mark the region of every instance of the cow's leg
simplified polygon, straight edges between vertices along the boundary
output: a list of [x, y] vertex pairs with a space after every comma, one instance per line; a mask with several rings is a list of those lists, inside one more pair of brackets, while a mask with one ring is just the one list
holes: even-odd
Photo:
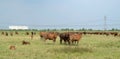
[[74, 41], [72, 39], [72, 44], [74, 44]]
[[47, 38], [45, 38], [44, 40], [46, 43]]
[[64, 38], [64, 44], [66, 44], [66, 40]]
[[33, 39], [33, 35], [31, 35], [31, 39]]
[[53, 39], [54, 44], [56, 41], [56, 39]]
[[68, 39], [67, 41], [70, 46], [70, 40]]
[[43, 36], [40, 35], [40, 39], [43, 39]]
[[79, 39], [77, 42], [77, 46], [79, 43]]
[[62, 44], [62, 39], [60, 39], [60, 44]]

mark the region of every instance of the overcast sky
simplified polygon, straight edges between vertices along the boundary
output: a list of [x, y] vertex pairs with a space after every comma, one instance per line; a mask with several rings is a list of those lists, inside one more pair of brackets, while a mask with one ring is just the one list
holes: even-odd
[[[103, 27], [100, 29], [103, 29], [104, 20], [104, 16], [108, 17], [107, 18], [107, 24], [111, 24], [113, 25], [107, 27], [110, 28], [120, 28], [120, 0], [0, 0], [0, 26], [9, 25], [28, 25], [32, 27], [37, 26], [35, 27], [39, 27], [40, 24], [42, 28], [43, 27], [45, 27], [41, 25], [49, 25], [48, 28], [50, 25], [56, 25], [56, 27], [64, 27], [66, 26], [74, 28], [77, 25], [81, 25], [80, 28], [83, 27], [98, 28]], [[97, 26], [93, 26], [94, 23]], [[50, 26], [52, 27], [54, 26]]]

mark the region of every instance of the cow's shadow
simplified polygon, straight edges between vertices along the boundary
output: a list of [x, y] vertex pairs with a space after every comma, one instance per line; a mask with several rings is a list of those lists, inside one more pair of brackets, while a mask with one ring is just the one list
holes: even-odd
[[88, 47], [84, 47], [74, 46], [65, 46], [67, 47], [54, 48], [51, 52], [66, 53], [82, 53], [80, 54], [87, 52], [92, 53], [93, 51], [93, 49]]
[[46, 45], [55, 45], [55, 43], [43, 43]]

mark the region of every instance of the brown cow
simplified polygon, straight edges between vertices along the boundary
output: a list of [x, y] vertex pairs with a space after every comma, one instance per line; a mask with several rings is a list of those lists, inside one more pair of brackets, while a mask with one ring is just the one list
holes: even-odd
[[40, 32], [40, 38], [44, 38], [42, 37], [47, 36], [47, 32]]
[[41, 32], [40, 35], [40, 37], [45, 39], [45, 42], [48, 38], [50, 40], [54, 40], [52, 41], [55, 42], [58, 34], [55, 32]]
[[16, 50], [16, 47], [13, 45], [12, 45], [8, 48], [11, 50]]
[[68, 37], [70, 37], [70, 41], [71, 41], [73, 45], [74, 41], [76, 44], [76, 41], [78, 45], [80, 38], [81, 40], [82, 34], [75, 33], [73, 34], [72, 34]]
[[16, 30], [15, 34], [18, 35], [19, 34]]
[[6, 33], [3, 32], [0, 34], [4, 35]]
[[47, 39], [52, 40], [54, 41], [52, 42], [55, 42], [57, 37], [57, 33], [53, 32], [50, 32], [46, 34], [48, 35], [44, 37], [46, 42]]
[[114, 36], [118, 36], [118, 33], [116, 32], [115, 31]]
[[25, 45], [29, 44], [30, 46], [30, 42], [24, 41], [23, 39], [22, 44]]
[[118, 32], [110, 32], [110, 34], [114, 36], [118, 36]]

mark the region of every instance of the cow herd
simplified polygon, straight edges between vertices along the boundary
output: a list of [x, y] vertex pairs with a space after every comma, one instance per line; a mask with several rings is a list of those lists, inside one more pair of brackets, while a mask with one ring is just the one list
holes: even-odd
[[18, 31], [14, 32], [15, 33], [11, 32], [7, 33], [9, 32], [1, 32], [1, 35], [9, 36], [10, 35], [11, 36], [20, 34], [17, 32]]
[[[108, 36], [111, 35], [117, 37], [115, 36], [120, 36], [120, 34], [117, 32], [87, 32], [83, 31], [85, 32], [38, 32], [38, 34], [40, 37], [40, 39], [45, 41], [46, 43], [46, 40], [51, 40], [55, 43], [57, 38], [59, 37], [59, 43], [62, 44], [68, 44], [69, 45], [74, 44], [78, 45], [80, 40], [81, 40], [82, 36], [85, 35], [104, 35]], [[15, 31], [16, 32], [1, 32], [1, 35], [10, 36], [19, 35], [19, 32]], [[26, 35], [30, 35], [31, 39], [33, 39], [34, 35], [36, 35], [37, 32], [27, 32], [23, 33]], [[23, 39], [22, 44], [25, 45], [30, 45], [30, 42], [24, 41]], [[15, 46], [10, 46], [10, 49], [15, 50]]]
[[[42, 37], [45, 41], [48, 40], [53, 40], [53, 42], [56, 42], [56, 38], [59, 37], [60, 39], [60, 43], [61, 45], [63, 40], [65, 44], [69, 44], [73, 43], [71, 44], [75, 43], [73, 44], [78, 44], [80, 39], [81, 39], [82, 35], [81, 33], [75, 32], [66, 32], [62, 33], [54, 32], [40, 32], [40, 36], [42, 40]], [[78, 43], [76, 43], [76, 42], [77, 42]]]
[[120, 34], [117, 32], [87, 32], [83, 31], [85, 32], [61, 32], [63, 33], [55, 32], [40, 32], [40, 36], [42, 39], [43, 37], [45, 41], [48, 40], [53, 40], [53, 42], [55, 42], [57, 37], [61, 38], [60, 39], [60, 43], [61, 45], [64, 41], [65, 44], [78, 44], [80, 40], [82, 37], [82, 35], [101, 35], [110, 36], [111, 35], [115, 37], [120, 36]]

